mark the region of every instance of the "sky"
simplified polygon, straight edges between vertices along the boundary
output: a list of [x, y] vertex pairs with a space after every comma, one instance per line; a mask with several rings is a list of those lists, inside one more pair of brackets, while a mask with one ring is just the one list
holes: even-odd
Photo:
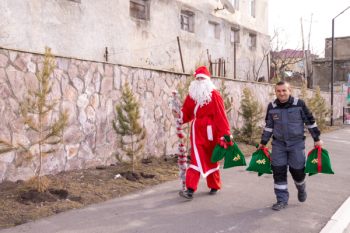
[[[307, 49], [309, 32], [310, 28], [311, 14], [313, 14], [310, 42], [310, 46], [316, 54], [324, 56], [325, 38], [329, 38], [332, 37], [332, 19], [350, 6], [350, 0], [269, 0], [269, 34], [272, 35], [275, 27], [284, 28], [289, 35], [289, 40], [290, 40], [288, 48], [295, 49], [299, 42], [301, 46], [301, 23], [300, 19], [303, 18], [303, 23], [305, 45]], [[335, 19], [335, 37], [350, 36], [350, 8]]]

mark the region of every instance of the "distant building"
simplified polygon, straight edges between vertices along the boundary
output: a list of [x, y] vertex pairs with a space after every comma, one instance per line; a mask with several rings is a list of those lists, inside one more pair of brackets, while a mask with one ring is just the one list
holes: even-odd
[[[263, 56], [270, 44], [270, 38], [268, 34], [268, 18], [269, 0], [231, 0], [236, 10], [233, 14], [225, 10], [214, 11], [223, 7], [219, 0], [119, 0], [115, 1], [101, 0], [57, 0], [23, 1], [1, 0], [0, 9], [0, 22], [6, 22], [5, 32], [8, 36], [6, 40], [0, 41], [0, 46], [4, 46], [32, 51], [43, 52], [45, 44], [52, 48], [53, 53], [68, 56], [101, 61], [106, 59], [105, 52], [107, 46], [108, 52], [108, 61], [121, 64], [176, 71], [182, 71], [182, 68], [177, 39], [179, 36], [186, 73], [194, 68], [201, 53], [206, 61], [210, 55], [212, 61], [225, 60], [226, 76], [233, 77], [236, 68], [236, 79], [253, 79], [252, 68], [255, 63], [260, 65], [261, 61], [267, 57]], [[259, 77], [269, 77], [265, 60], [260, 71]], [[236, 57], [236, 67], [234, 61]]]
[[[334, 55], [334, 91], [346, 93], [347, 87], [348, 74], [350, 74], [350, 36], [346, 37], [341, 37], [335, 38]], [[325, 41], [325, 58], [317, 59], [312, 62], [314, 72], [313, 79], [313, 89], [317, 88], [318, 85], [322, 91], [331, 91], [331, 71], [332, 49], [332, 38], [326, 38]]]
[[[304, 76], [305, 68], [304, 70], [303, 50], [298, 50], [287, 49], [277, 52], [271, 52], [271, 69], [275, 72], [273, 76], [269, 76], [272, 78], [278, 75], [281, 79], [289, 82], [295, 86], [301, 86], [302, 84], [301, 80]], [[319, 56], [313, 54], [307, 49], [305, 52], [310, 60], [314, 60]], [[279, 70], [281, 66], [283, 69]]]

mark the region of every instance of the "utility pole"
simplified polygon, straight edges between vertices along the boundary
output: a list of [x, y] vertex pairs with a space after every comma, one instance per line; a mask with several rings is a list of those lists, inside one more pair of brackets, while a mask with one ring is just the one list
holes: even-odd
[[[309, 34], [308, 43], [308, 49], [306, 53], [306, 57], [308, 66], [307, 69], [308, 67], [308, 75], [311, 75], [312, 72], [311, 71], [312, 68], [311, 63], [311, 59], [310, 55], [311, 57], [310, 50], [310, 41], [311, 33], [312, 21], [313, 13], [311, 13], [311, 18]], [[308, 79], [309, 79], [307, 83], [308, 83], [309, 88], [312, 88], [313, 84], [313, 80], [311, 80], [311, 77], [308, 77]]]
[[[301, 25], [302, 41], [303, 56], [304, 66], [304, 74], [305, 76], [303, 77], [307, 78], [308, 77], [308, 73], [307, 64], [305, 51], [304, 40], [303, 26], [302, 21], [302, 17], [301, 20]], [[307, 83], [308, 88], [309, 87], [309, 83]]]
[[334, 20], [340, 15], [344, 13], [344, 12], [350, 8], [350, 6], [347, 8], [339, 14], [334, 18], [332, 20], [332, 57], [331, 74], [331, 126], [333, 126], [333, 106], [334, 92], [333, 88], [334, 90], [334, 45], [335, 40], [334, 37]]

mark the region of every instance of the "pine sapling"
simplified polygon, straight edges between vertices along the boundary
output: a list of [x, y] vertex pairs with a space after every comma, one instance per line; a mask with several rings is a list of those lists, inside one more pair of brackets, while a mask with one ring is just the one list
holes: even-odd
[[[125, 84], [122, 88], [122, 92], [121, 103], [116, 106], [117, 114], [118, 114], [116, 123], [113, 119], [113, 127], [118, 135], [118, 140], [122, 149], [125, 153], [130, 159], [130, 163], [133, 173], [138, 160], [138, 154], [143, 152], [144, 145], [142, 142], [146, 136], [146, 130], [142, 128], [138, 121], [141, 117], [139, 112], [140, 104], [136, 99], [129, 85], [127, 80]], [[118, 153], [116, 156], [118, 160], [122, 160]]]
[[326, 106], [326, 102], [325, 98], [322, 97], [321, 94], [320, 88], [318, 87], [316, 92], [314, 96], [308, 101], [308, 106], [312, 112], [315, 118], [317, 124], [320, 131], [324, 130], [326, 127], [326, 117], [328, 117], [331, 113], [331, 109], [327, 108]]
[[242, 129], [233, 128], [235, 135], [235, 139], [245, 141], [250, 144], [255, 144], [254, 140], [260, 137], [262, 132], [258, 125], [259, 121], [263, 119], [262, 110], [262, 106], [254, 98], [253, 94], [249, 88], [245, 88], [243, 91], [243, 97], [241, 101], [241, 110], [239, 113], [243, 118], [243, 125]]
[[[25, 153], [17, 153], [17, 156], [21, 154], [23, 161], [30, 165], [35, 175], [29, 181], [29, 187], [36, 188], [39, 193], [44, 192], [50, 183], [49, 179], [42, 175], [43, 169], [43, 158], [52, 153], [56, 152], [55, 145], [61, 144], [63, 131], [66, 126], [68, 117], [67, 113], [60, 113], [56, 120], [47, 120], [54, 110], [55, 106], [59, 104], [59, 100], [48, 100], [51, 92], [54, 79], [49, 79], [55, 67], [54, 57], [51, 53], [51, 49], [46, 46], [45, 53], [43, 71], [37, 73], [38, 85], [39, 83], [37, 90], [29, 90], [24, 102], [19, 103], [24, 123], [28, 129], [36, 132], [38, 136], [35, 141], [30, 141], [30, 146], [21, 144], [14, 145], [10, 142], [5, 140], [0, 140], [0, 144], [2, 147], [0, 153], [5, 153], [14, 150]], [[36, 165], [38, 159], [39, 164], [37, 167]], [[22, 164], [18, 164], [20, 167]]]
[[303, 83], [300, 91], [299, 98], [303, 100], [307, 103], [308, 102], [308, 98], [307, 87], [305, 79], [303, 77]]
[[220, 89], [218, 90], [220, 93], [224, 102], [224, 106], [226, 111], [226, 116], [229, 116], [230, 111], [231, 112], [233, 105], [233, 99], [232, 95], [230, 99], [229, 95], [230, 97], [230, 93], [226, 93], [226, 90], [227, 86], [225, 85], [225, 81], [226, 80], [222, 79], [222, 83]]

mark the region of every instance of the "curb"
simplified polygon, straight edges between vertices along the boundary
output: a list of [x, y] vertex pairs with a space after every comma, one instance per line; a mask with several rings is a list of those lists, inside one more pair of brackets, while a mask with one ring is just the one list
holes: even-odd
[[331, 218], [328, 222], [326, 226], [324, 227], [320, 233], [350, 233], [350, 196], [336, 212]]

